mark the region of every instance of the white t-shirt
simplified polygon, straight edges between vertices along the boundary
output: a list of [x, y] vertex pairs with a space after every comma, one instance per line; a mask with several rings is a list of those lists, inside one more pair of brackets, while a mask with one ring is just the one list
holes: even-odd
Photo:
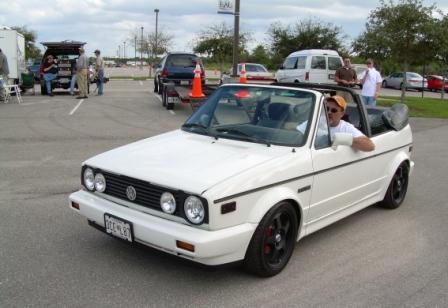
[[340, 120], [339, 124], [337, 126], [333, 127], [330, 126], [330, 133], [333, 139], [334, 134], [337, 133], [347, 133], [351, 134], [354, 138], [362, 136], [364, 136], [364, 134], [351, 124], [343, 120]]
[[367, 96], [371, 97], [375, 96], [376, 89], [377, 83], [382, 83], [382, 78], [380, 74], [375, 68], [370, 68], [372, 69], [367, 69], [360, 77], [361, 81], [363, 79], [368, 70], [368, 73], [366, 79], [363, 85], [361, 95], [363, 96]]

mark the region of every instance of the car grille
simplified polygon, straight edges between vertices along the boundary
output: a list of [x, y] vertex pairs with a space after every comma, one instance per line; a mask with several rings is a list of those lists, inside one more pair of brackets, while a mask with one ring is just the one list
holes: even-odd
[[[160, 205], [160, 198], [163, 193], [168, 191], [174, 195], [177, 204], [181, 204], [183, 192], [172, 190], [155, 185], [148, 182], [120, 175], [103, 172], [107, 184], [106, 187], [105, 194], [137, 204], [141, 206], [159, 210], [161, 210]], [[130, 200], [127, 196], [126, 190], [131, 185], [136, 191], [136, 200]]]

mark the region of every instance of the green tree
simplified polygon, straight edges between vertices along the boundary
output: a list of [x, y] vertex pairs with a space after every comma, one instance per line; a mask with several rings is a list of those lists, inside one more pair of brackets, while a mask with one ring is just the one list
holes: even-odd
[[269, 55], [267, 50], [264, 46], [260, 44], [261, 45], [257, 45], [249, 55], [248, 58], [248, 62], [260, 63], [264, 64], [268, 64], [270, 61], [270, 55]]
[[[224, 23], [219, 24], [215, 24], [208, 27], [197, 36], [192, 43], [194, 52], [204, 54], [212, 59], [212, 61], [219, 64], [222, 73], [224, 64], [231, 62], [233, 51], [233, 37], [234, 33], [233, 28]], [[239, 37], [240, 44], [239, 48], [240, 54], [244, 51], [249, 35], [246, 33], [240, 33], [240, 39]]]
[[343, 55], [347, 55], [347, 50], [343, 47], [342, 42], [346, 37], [342, 32], [341, 27], [335, 26], [331, 23], [325, 24], [317, 20], [308, 19], [308, 20], [298, 22], [293, 25], [284, 26], [279, 22], [271, 24], [268, 30], [268, 35], [272, 53], [282, 59], [284, 58], [292, 52], [305, 49], [331, 49], [336, 50]]
[[378, 62], [389, 60], [401, 64], [402, 70], [407, 71], [410, 65], [416, 65], [424, 63], [429, 56], [433, 55], [434, 48], [428, 48], [434, 41], [434, 28], [437, 20], [433, 17], [437, 11], [435, 5], [428, 6], [424, 6], [421, 0], [400, 0], [396, 5], [392, 0], [388, 2], [381, 0], [380, 6], [371, 12], [366, 25], [366, 29], [352, 44], [353, 50], [361, 56], [373, 58]]
[[38, 59], [42, 57], [41, 50], [37, 47], [35, 45], [37, 37], [37, 36], [36, 32], [32, 30], [28, 30], [26, 26], [21, 26], [23, 27], [12, 27], [13, 30], [15, 30], [23, 35], [24, 35], [25, 43], [25, 56], [26, 60], [31, 59]]

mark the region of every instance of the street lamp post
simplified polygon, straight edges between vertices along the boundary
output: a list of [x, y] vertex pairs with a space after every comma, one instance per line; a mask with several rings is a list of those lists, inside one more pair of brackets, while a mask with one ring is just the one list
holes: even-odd
[[156, 14], [156, 19], [155, 36], [155, 46], [154, 55], [155, 59], [157, 57], [158, 47], [158, 17], [159, 9], [154, 9], [154, 11]]
[[123, 45], [124, 43], [123, 52], [123, 58], [126, 59], [126, 43], [124, 40]]

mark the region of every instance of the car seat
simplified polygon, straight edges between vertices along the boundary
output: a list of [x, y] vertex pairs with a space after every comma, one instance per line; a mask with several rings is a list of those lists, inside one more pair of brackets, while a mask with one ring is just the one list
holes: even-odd
[[272, 128], [278, 128], [282, 127], [286, 119], [288, 118], [290, 105], [285, 103], [270, 103], [267, 108], [267, 112], [268, 118], [262, 118], [258, 123], [258, 125]]

